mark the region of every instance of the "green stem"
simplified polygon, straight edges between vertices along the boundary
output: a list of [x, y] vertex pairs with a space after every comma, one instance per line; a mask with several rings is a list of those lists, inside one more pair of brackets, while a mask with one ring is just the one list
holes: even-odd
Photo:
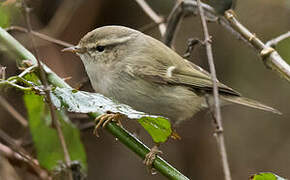
[[[129, 132], [112, 122], [113, 123], [109, 123], [106, 127], [107, 130], [121, 142], [130, 149], [143, 159], [144, 159], [147, 153], [149, 153], [150, 149], [135, 137], [129, 133]], [[177, 180], [188, 180], [188, 178], [182, 174], [164, 160], [158, 156], [155, 158], [153, 165], [155, 169], [165, 176], [170, 179]], [[98, 116], [97, 115], [92, 113], [88, 115], [94, 119]]]
[[0, 81], [0, 87], [4, 85], [9, 85], [16, 88], [21, 90], [24, 91], [28, 91], [29, 92], [33, 90], [33, 88], [31, 87], [24, 87], [14, 83], [7, 80], [2, 80], [4, 81]]
[[[146, 154], [149, 152], [149, 148], [143, 144], [137, 139], [125, 130], [112, 122], [107, 125], [106, 129], [121, 142], [130, 149], [143, 159], [144, 159]], [[8, 50], [9, 54], [16, 58], [17, 64], [21, 64], [23, 60], [30, 60], [33, 65], [37, 64], [35, 57], [16, 40], [8, 33], [0, 27], [0, 39], [1, 45], [5, 46]], [[186, 177], [173, 167], [165, 161], [158, 156], [153, 163], [154, 168], [162, 174], [170, 179], [187, 180], [188, 178]], [[55, 86], [63, 88], [63, 87], [72, 88], [45, 65], [43, 63], [43, 67], [47, 75], [49, 83]], [[88, 114], [93, 118], [97, 116], [93, 113]]]

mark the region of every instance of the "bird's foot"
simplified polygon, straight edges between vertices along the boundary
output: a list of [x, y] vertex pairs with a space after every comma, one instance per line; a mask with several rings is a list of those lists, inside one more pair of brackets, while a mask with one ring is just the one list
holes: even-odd
[[162, 150], [161, 152], [158, 148], [158, 145], [154, 145], [150, 150], [150, 152], [146, 154], [145, 158], [143, 162], [148, 168], [151, 173], [151, 174], [155, 174], [156, 173], [155, 169], [152, 168], [152, 165], [155, 159], [156, 159], [156, 155], [158, 154], [162, 154]]
[[120, 126], [122, 127], [121, 120], [125, 118], [126, 116], [123, 114], [119, 113], [107, 112], [108, 113], [99, 116], [95, 119], [95, 123], [96, 125], [94, 129], [93, 134], [98, 137], [99, 137], [99, 133], [98, 132], [99, 128], [103, 128], [110, 122], [115, 122]]
[[174, 128], [170, 136], [170, 137], [175, 140], [181, 140], [181, 136], [177, 133], [175, 129]]

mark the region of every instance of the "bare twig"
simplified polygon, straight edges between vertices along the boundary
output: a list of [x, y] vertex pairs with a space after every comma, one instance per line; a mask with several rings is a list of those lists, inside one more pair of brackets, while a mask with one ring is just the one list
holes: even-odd
[[171, 12], [169, 16], [167, 25], [165, 35], [164, 33], [163, 40], [164, 44], [170, 47], [171, 47], [172, 43], [174, 39], [174, 37], [177, 31], [177, 28], [181, 21], [183, 17], [185, 12], [184, 13], [183, 7], [184, 1], [177, 3]]
[[18, 75], [18, 77], [22, 78], [26, 75], [33, 72], [37, 67], [37, 65], [31, 65], [31, 66], [27, 68]]
[[204, 43], [200, 40], [196, 38], [192, 38], [188, 39], [187, 45], [187, 49], [183, 55], [183, 58], [189, 58], [191, 54], [195, 47], [199, 44], [203, 44]]
[[[25, 165], [27, 167], [29, 171], [42, 179], [51, 179], [46, 171], [40, 167], [36, 169], [34, 165], [33, 165], [27, 161], [27, 159], [20, 154], [21, 153], [16, 152], [9, 147], [1, 143], [0, 144], [0, 154], [6, 157], [12, 164], [17, 166], [22, 167]], [[35, 161], [35, 165], [39, 166], [37, 160], [31, 157], [31, 159], [34, 163]], [[26, 154], [26, 156], [30, 156], [28, 155]]]
[[164, 18], [161, 17], [153, 10], [152, 9], [145, 1], [146, 0], [135, 0], [143, 10], [155, 23], [156, 24], [158, 24], [159, 28], [159, 29], [161, 36], [163, 36], [166, 30], [166, 26], [164, 22]]
[[[196, 1], [188, 0], [183, 0], [176, 4], [176, 5], [171, 12], [167, 21], [167, 25], [165, 35], [164, 33], [163, 41], [167, 46], [171, 46], [177, 31], [178, 31], [178, 26], [185, 15], [190, 14], [196, 15], [198, 13], [197, 9], [197, 5]], [[202, 2], [202, 7], [206, 9], [206, 17], [210, 19], [217, 19], [215, 15], [214, 14], [214, 9], [206, 4], [203, 4]]]
[[252, 33], [244, 26], [239, 22], [235, 16], [235, 13], [231, 10], [225, 11], [225, 15], [226, 19], [231, 26], [236, 31], [242, 36], [258, 51], [260, 56], [264, 62], [266, 66], [273, 70], [275, 70], [280, 76], [289, 81], [290, 81], [290, 67], [282, 58], [278, 53], [277, 51], [263, 43], [260, 39], [256, 37], [256, 35]]
[[[46, 96], [46, 100], [50, 110], [51, 117], [53, 124], [56, 128], [58, 136], [59, 139], [64, 153], [64, 160], [67, 167], [70, 167], [71, 161], [70, 156], [68, 150], [60, 124], [57, 118], [56, 113], [51, 100], [49, 85], [47, 81], [45, 72], [41, 63], [38, 57], [37, 56], [37, 50], [35, 45], [34, 38], [31, 34], [32, 29], [29, 16], [28, 8], [26, 4], [25, 0], [22, 1], [22, 2], [24, 10], [25, 20], [26, 18], [26, 23], [28, 28], [28, 32], [30, 36], [32, 44], [32, 46], [34, 49], [35, 54], [37, 62], [40, 72], [40, 79], [44, 87], [44, 89]], [[72, 180], [73, 178], [72, 173], [73, 172], [69, 171], [69, 179]]]
[[28, 122], [27, 121], [21, 114], [16, 111], [14, 107], [9, 104], [1, 95], [0, 97], [0, 103], [13, 117], [17, 120], [18, 120], [19, 123], [25, 127], [29, 126], [28, 125]]
[[[43, 34], [42, 33], [31, 30], [30, 33], [35, 36], [39, 38], [55, 44], [57, 44], [65, 47], [69, 47], [73, 46], [72, 44], [65, 42], [55, 38], [53, 38], [47, 35]], [[28, 29], [18, 26], [12, 26], [10, 27], [5, 29], [6, 31], [10, 31], [14, 30], [27, 33], [28, 31]]]
[[290, 31], [289, 31], [285, 33], [267, 42], [266, 43], [267, 46], [274, 47], [280, 42], [288, 38], [290, 38]]
[[[178, 23], [182, 20], [185, 14], [190, 14], [197, 15], [198, 13], [197, 3], [196, 1], [188, 0], [183, 0], [178, 4], [177, 4], [175, 8], [174, 7], [167, 21], [167, 25], [166, 32], [164, 38], [164, 42], [171, 42], [177, 29], [176, 27]], [[202, 3], [201, 4], [202, 8], [203, 6], [205, 17], [212, 22], [214, 22], [218, 23], [223, 26], [226, 30], [230, 31], [237, 39], [240, 39], [247, 43], [247, 40], [242, 36], [233, 28], [230, 25], [225, 18], [223, 18], [217, 15], [213, 7], [209, 6], [208, 4]], [[165, 43], [167, 45], [172, 43]]]
[[[38, 66], [34, 65], [32, 66], [31, 66], [27, 68], [21, 73], [17, 76], [11, 77], [6, 80], [2, 80], [0, 81], [0, 85], [3, 84], [8, 84], [14, 87], [22, 90], [24, 91], [28, 90], [26, 91], [38, 91], [41, 89], [36, 89], [32, 86], [31, 86], [30, 82], [22, 78], [25, 76], [25, 75], [30, 73]], [[26, 87], [15, 84], [19, 81], [25, 84], [26, 85], [28, 85], [28, 87]]]
[[[271, 69], [277, 71], [280, 76], [289, 81], [290, 81], [290, 67], [285, 61], [278, 53], [278, 52], [266, 45], [240, 23], [234, 15], [233, 11], [229, 10], [225, 12], [225, 17], [219, 17], [213, 8], [207, 4], [201, 3], [201, 5], [204, 9], [205, 17], [209, 19], [216, 19], [219, 24], [221, 25], [233, 35], [237, 38], [241, 40], [251, 47], [259, 52], [259, 56], [263, 59], [266, 65]], [[174, 37], [177, 28], [176, 28], [178, 24], [181, 20], [185, 13], [190, 13], [196, 14], [197, 5], [196, 1], [188, 0], [184, 0], [174, 8], [168, 20], [166, 32], [164, 36], [164, 41], [166, 45], [170, 46]]]
[[[0, 139], [6, 143], [9, 147], [6, 146], [1, 143], [0, 144], [0, 152], [7, 156], [11, 157], [13, 155], [15, 158], [20, 160], [24, 162], [29, 165], [38, 176], [42, 179], [49, 179], [49, 177], [48, 172], [40, 167], [37, 160], [36, 160], [30, 155], [21, 147], [16, 144], [14, 139], [12, 138], [3, 131], [0, 128]], [[11, 151], [12, 149], [13, 153]]]
[[215, 68], [212, 51], [211, 41], [208, 30], [203, 8], [201, 5], [201, 1], [197, 0], [197, 3], [200, 15], [203, 30], [205, 41], [206, 50], [211, 74], [213, 83], [214, 106], [214, 121], [215, 119], [217, 125], [216, 130], [216, 137], [223, 166], [223, 170], [224, 174], [226, 180], [231, 180], [231, 176], [228, 162], [227, 157], [224, 139], [222, 121], [220, 108], [219, 97]]
[[143, 26], [138, 29], [140, 31], [144, 33], [145, 32], [147, 32], [151, 30], [157, 26], [164, 22], [163, 20], [162, 22], [158, 23], [152, 22]]

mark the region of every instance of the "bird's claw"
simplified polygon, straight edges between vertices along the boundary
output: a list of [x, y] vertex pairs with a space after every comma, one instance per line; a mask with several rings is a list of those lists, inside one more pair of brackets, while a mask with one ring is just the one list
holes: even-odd
[[163, 154], [163, 152], [159, 150], [157, 145], [153, 146], [150, 150], [150, 152], [146, 154], [145, 159], [143, 161], [144, 164], [148, 167], [149, 171], [153, 174], [157, 173], [156, 172], [152, 167], [152, 165], [155, 159], [156, 159], [156, 155], [159, 154]]
[[181, 140], [181, 136], [174, 130], [173, 130], [170, 136], [172, 139], [177, 140]]
[[122, 128], [121, 119], [123, 119], [124, 115], [120, 113], [116, 113], [108, 112], [108, 113], [98, 116], [95, 120], [96, 125], [94, 129], [93, 134], [98, 137], [99, 137], [99, 133], [98, 132], [99, 128], [104, 128], [108, 123], [114, 121], [112, 122], [116, 122], [119, 126], [121, 126]]

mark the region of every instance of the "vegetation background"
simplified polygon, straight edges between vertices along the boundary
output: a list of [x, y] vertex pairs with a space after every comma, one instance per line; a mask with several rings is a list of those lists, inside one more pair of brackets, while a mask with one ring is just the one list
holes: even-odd
[[[290, 177], [290, 133], [289, 129], [290, 125], [290, 86], [288, 82], [279, 78], [275, 73], [266, 69], [256, 52], [251, 49], [215, 23], [210, 23], [209, 28], [213, 43], [213, 50], [218, 79], [237, 90], [247, 97], [255, 99], [280, 110], [283, 116], [235, 105], [223, 107], [222, 112], [224, 131], [229, 162], [233, 179], [247, 179], [252, 173], [272, 171], [283, 177]], [[137, 29], [153, 22], [143, 11], [134, 0], [124, 0], [120, 1], [108, 0], [30, 0], [29, 5], [32, 9], [31, 14], [32, 26], [34, 30], [76, 45], [81, 37], [93, 29], [106, 25], [121, 25]], [[161, 146], [163, 157], [184, 174], [192, 179], [223, 179], [221, 165], [214, 137], [211, 117], [208, 111], [203, 111], [188, 121], [182, 123], [176, 130], [183, 140], [177, 141], [171, 140]], [[81, 136], [87, 153], [88, 165], [88, 179], [164, 179], [162, 175], [158, 174], [153, 176], [147, 171], [140, 158], [117, 141], [106, 131], [101, 131], [101, 137], [97, 139], [92, 133], [92, 129], [82, 131]], [[237, 2], [236, 13], [241, 22], [265, 42], [290, 30], [290, 1], [286, 0], [245, 0]], [[66, 81], [74, 87], [87, 76], [80, 59], [74, 55], [61, 52], [62, 47], [42, 40], [37, 40], [39, 58], [61, 77], [73, 77]], [[177, 52], [182, 55], [187, 47], [187, 40], [192, 37], [203, 38], [199, 17], [190, 16], [183, 20], [174, 44]], [[29, 142], [29, 133], [0, 105], [0, 128], [16, 139], [24, 138]], [[25, 26], [23, 15], [15, 7], [8, 7], [0, 8], [0, 24], [7, 27], [11, 25]], [[22, 98], [22, 93], [12, 88], [1, 93], [25, 118], [26, 112]], [[175, 0], [147, 0], [152, 8], [166, 19], [174, 6]], [[152, 140], [138, 123], [130, 121], [123, 125], [132, 132], [136, 132], [139, 138], [148, 145], [152, 146]], [[207, 60], [204, 47], [199, 46], [194, 51], [189, 60], [207, 69]], [[7, 67], [7, 77], [20, 73], [13, 61], [8, 61], [6, 56], [0, 53], [0, 64]], [[290, 38], [279, 44], [277, 48], [282, 57], [290, 62]], [[13, 32], [13, 34], [26, 48], [31, 49], [31, 44], [27, 34]], [[144, 32], [160, 40], [159, 28], [154, 28]], [[81, 116], [71, 115], [73, 121], [80, 124], [86, 121]], [[24, 170], [18, 169], [25, 179], [31, 178]], [[84, 90], [92, 91], [90, 85], [86, 84]], [[10, 15], [5, 18], [5, 13]]]

